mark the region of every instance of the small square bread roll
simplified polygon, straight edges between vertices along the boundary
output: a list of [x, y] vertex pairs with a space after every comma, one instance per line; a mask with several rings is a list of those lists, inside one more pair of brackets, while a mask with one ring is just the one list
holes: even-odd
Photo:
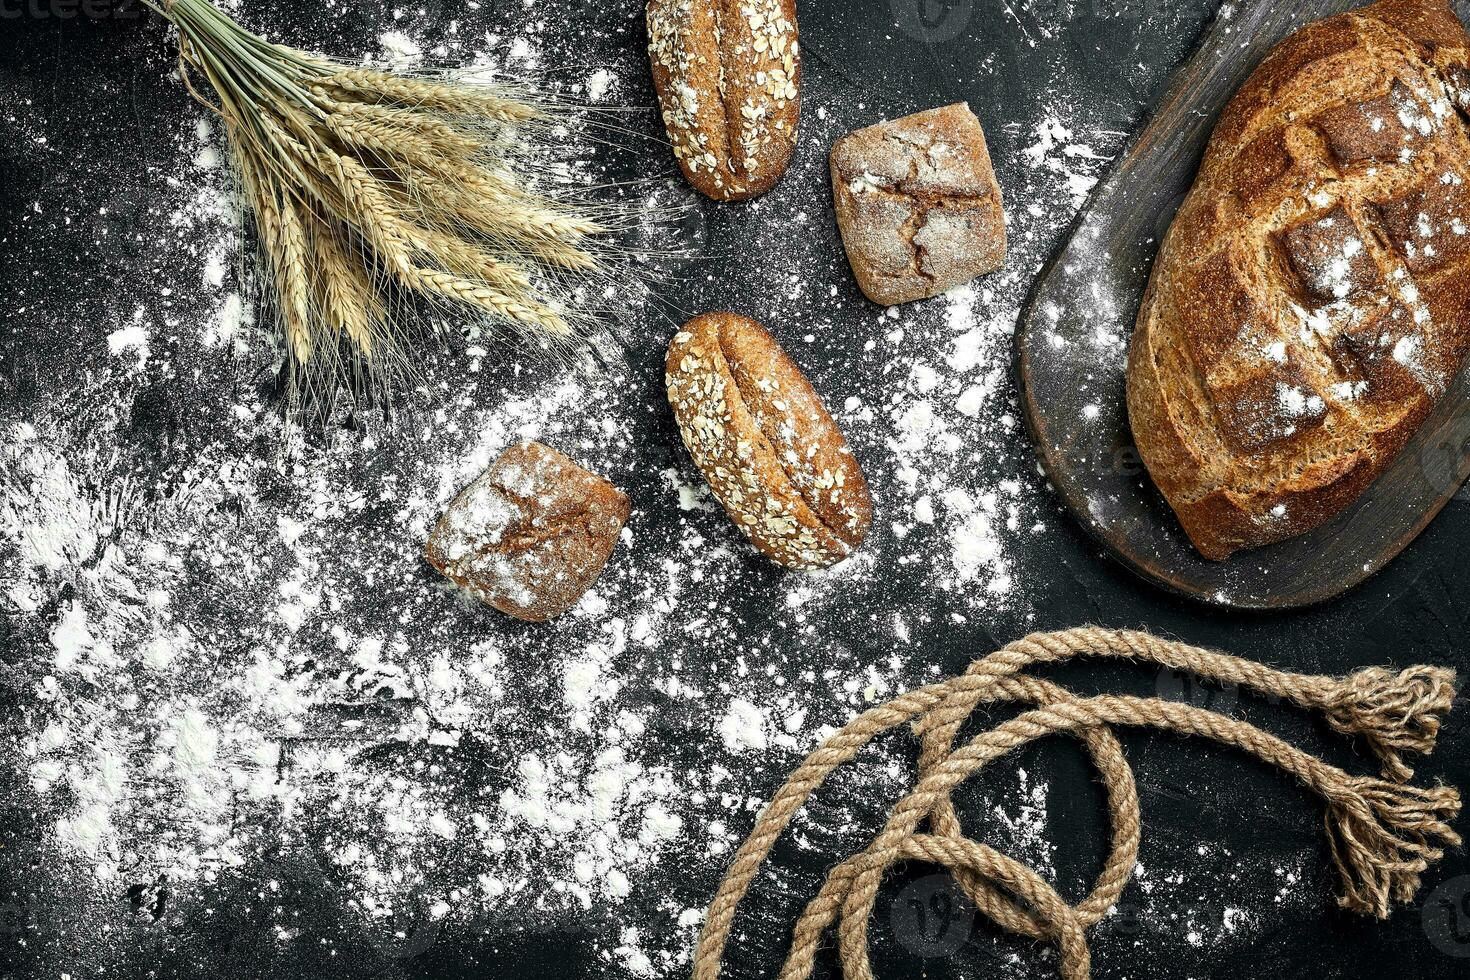
[[426, 558], [437, 570], [485, 603], [520, 620], [545, 621], [569, 610], [596, 580], [611, 555], [630, 510], [628, 498], [603, 477], [589, 471], [556, 450], [533, 441], [511, 446], [481, 475], [455, 497], [426, 543]]
[[966, 103], [958, 103], [856, 130], [836, 142], [829, 156], [837, 219], [847, 255], [863, 293], [873, 301], [886, 306], [930, 297], [1002, 266], [1006, 237], [1001, 192], [995, 179], [981, 125]]

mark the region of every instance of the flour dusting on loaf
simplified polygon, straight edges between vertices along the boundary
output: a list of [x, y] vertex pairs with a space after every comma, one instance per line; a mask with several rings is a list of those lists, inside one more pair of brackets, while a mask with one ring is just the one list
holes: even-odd
[[1397, 455], [1459, 370], [1470, 343], [1470, 142], [1466, 116], [1470, 40], [1443, 0], [1387, 0], [1311, 24], [1276, 47], [1235, 96], [1216, 125], [1197, 179], [1160, 248], [1132, 342], [1128, 373], [1129, 418], [1141, 456], [1198, 550], [1211, 559], [1283, 539], [1319, 526], [1352, 502]]
[[861, 128], [836, 141], [829, 156], [836, 214], [845, 249], [861, 290], [874, 302], [889, 305], [926, 298], [999, 268], [1004, 259], [1006, 238], [1002, 201], [980, 122], [965, 103], [958, 103]]
[[630, 508], [628, 498], [605, 480], [551, 447], [532, 442], [513, 445], [453, 500], [432, 533], [425, 549], [428, 561], [444, 575], [482, 601], [516, 618], [537, 621], [547, 620], [568, 610], [597, 579], [616, 544]]

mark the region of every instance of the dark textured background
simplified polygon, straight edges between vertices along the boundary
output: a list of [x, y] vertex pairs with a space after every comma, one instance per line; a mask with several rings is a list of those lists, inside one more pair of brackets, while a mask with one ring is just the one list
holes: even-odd
[[[78, 247], [82, 240], [25, 220], [33, 206], [88, 215], [110, 203], [113, 226], [126, 234], [128, 210], [145, 206], [149, 185], [172, 169], [169, 119], [187, 110], [184, 93], [165, 73], [170, 54], [162, 25], [126, 6], [102, 16], [59, 16], [77, 5], [0, 0], [0, 357], [0, 394], [9, 414], [86, 410], [50, 396], [53, 378], [80, 366], [78, 335], [104, 331], [130, 303], [127, 273], [167, 276], [152, 242], [121, 243], [116, 251]], [[1142, 861], [1155, 875], [1192, 862], [1215, 861], [1219, 903], [1250, 909], [1259, 921], [1250, 941], [1223, 948], [1192, 946], [1176, 924], [1130, 920], [1130, 903], [1094, 933], [1094, 973], [1100, 977], [1456, 977], [1470, 974], [1470, 861], [1456, 853], [1429, 871], [1421, 901], [1379, 924], [1337, 910], [1317, 804], [1287, 778], [1240, 755], [1183, 739], [1122, 734], [1137, 771], [1145, 824]], [[1030, 117], [1047, 94], [1048, 66], [1062, 64], [1099, 124], [1130, 131], [1215, 9], [1212, 3], [1023, 3], [803, 0], [800, 14], [807, 94], [858, 88], [875, 116], [967, 98], [986, 120], [1003, 187], [1029, 135], [988, 124], [994, 115]], [[1027, 582], [1039, 629], [1091, 622], [1148, 628], [1299, 670], [1338, 673], [1366, 663], [1434, 662], [1466, 667], [1470, 618], [1470, 505], [1460, 498], [1386, 571], [1350, 595], [1320, 608], [1276, 616], [1226, 616], [1175, 600], [1131, 578], [1062, 518], [1017, 557], [1017, 577]], [[389, 950], [355, 937], [326, 883], [280, 867], [265, 870], [287, 879], [302, 921], [337, 935], [340, 958], [318, 957], [300, 943], [281, 956], [251, 902], [251, 881], [235, 882], [219, 896], [220, 912], [205, 926], [189, 922], [125, 937], [134, 950], [115, 962], [126, 976], [599, 976], [604, 966], [579, 935], [444, 929]], [[1095, 871], [1100, 849], [1101, 795], [1073, 747], [1048, 744], [1021, 752], [1020, 764], [1047, 772], [1052, 782], [1049, 831], [1058, 848], [1059, 886], [1075, 898]], [[892, 918], [879, 914], [874, 939], [879, 976], [993, 976], [1018, 955], [1038, 973], [1054, 970], [1054, 960], [979, 927], [973, 940], [951, 956], [922, 960], [905, 953], [917, 944], [891, 941]], [[315, 3], [275, 5], [266, 19], [291, 43], [348, 51], [368, 50], [383, 20]], [[1299, 714], [1242, 693], [1181, 687], [1197, 704], [1220, 704], [1359, 771], [1365, 760]], [[129, 451], [168, 466], [168, 433], [189, 427], [187, 385], [183, 382], [139, 403]], [[46, 953], [66, 924], [44, 920], [0, 924], [0, 977], [55, 976]], [[1234, 873], [1305, 849], [1317, 855], [1296, 887], [1310, 897], [1276, 910], [1258, 878]], [[930, 657], [950, 671], [1024, 627], [1006, 621], [991, 635], [973, 626], [926, 635]], [[1419, 775], [1470, 787], [1470, 723], [1456, 715]], [[0, 892], [27, 895], [27, 865], [5, 857], [37, 832], [26, 812], [9, 810], [0, 829]], [[1155, 675], [1088, 665], [1065, 669], [1071, 687], [1154, 693], [1169, 684]], [[708, 263], [713, 280], [690, 276], [667, 297], [684, 310], [727, 305], [719, 275], [729, 256]], [[737, 948], [732, 975], [763, 975], [773, 970], [777, 936], [758, 929]], [[641, 44], [638, 5], [617, 2], [572, 16], [624, 24], [608, 43]], [[21, 150], [16, 135], [29, 115], [66, 122], [47, 154]], [[459, 3], [428, 0], [413, 7], [416, 23], [443, 23], [464, 13]], [[743, 219], [737, 209], [705, 208], [710, 241]], [[0, 657], [38, 639], [0, 621]], [[1200, 840], [1227, 844], [1226, 856], [1195, 856]], [[881, 911], [920, 871], [887, 884]], [[19, 792], [19, 776], [0, 776], [0, 797]], [[652, 100], [646, 85], [619, 93], [627, 101]], [[783, 192], [826, 195], [816, 181]], [[32, 896], [39, 907], [64, 904], [66, 896]], [[232, 383], [266, 387], [267, 378], [247, 375]], [[981, 778], [966, 794], [982, 799], [988, 782]], [[759, 314], [763, 296], [741, 296]], [[713, 878], [690, 884], [707, 895]]]

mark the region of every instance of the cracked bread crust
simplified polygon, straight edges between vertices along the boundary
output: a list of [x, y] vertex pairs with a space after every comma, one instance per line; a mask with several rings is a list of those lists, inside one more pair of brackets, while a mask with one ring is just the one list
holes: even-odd
[[966, 103], [958, 103], [856, 130], [836, 142], [829, 157], [837, 219], [844, 246], [860, 288], [873, 302], [890, 305], [926, 298], [1000, 267], [1004, 260], [1006, 237], [1002, 201], [981, 125]]
[[789, 569], [825, 568], [847, 557], [861, 544], [873, 520], [865, 478], [843, 437], [805, 376], [764, 328], [748, 317], [718, 311], [702, 315], [686, 323], [672, 338], [666, 359], [666, 388], [682, 438], [693, 459], [732, 520], [760, 551]]
[[1470, 89], [1465, 86], [1470, 40], [1444, 0], [1386, 0], [1310, 24], [1277, 46], [1234, 96], [1216, 125], [1196, 179], [1159, 250], [1130, 347], [1127, 388], [1130, 423], [1140, 455], [1198, 551], [1211, 560], [1310, 531], [1347, 507], [1394, 460], [1460, 368], [1470, 345]]
[[630, 511], [629, 499], [606, 479], [587, 470], [562, 453], [540, 443], [530, 442], [511, 446], [488, 469], [453, 499], [424, 548], [427, 560], [436, 569], [483, 602], [515, 618], [539, 622], [558, 616], [577, 602], [598, 577], [613, 551]]
[[651, 69], [661, 113], [677, 162], [690, 183], [704, 195], [720, 201], [746, 200], [767, 192], [784, 172], [793, 150], [799, 121], [800, 59], [794, 0], [648, 0], [646, 11]]

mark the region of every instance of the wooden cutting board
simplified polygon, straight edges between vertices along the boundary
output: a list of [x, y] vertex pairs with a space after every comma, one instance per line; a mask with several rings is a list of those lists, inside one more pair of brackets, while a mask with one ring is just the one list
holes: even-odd
[[[1196, 554], [1163, 498], [1153, 486], [1133, 444], [1124, 403], [1127, 346], [1157, 246], [1191, 184], [1214, 121], [1235, 91], [1272, 47], [1301, 25], [1363, 3], [1252, 0], [1227, 5], [1170, 85], [1156, 114], [1094, 191], [1068, 239], [1037, 282], [1017, 327], [1016, 350], [1024, 413], [1047, 475], [1080, 524], [1130, 569], [1171, 591], [1217, 605], [1245, 609], [1286, 609], [1325, 601], [1364, 581], [1408, 545], [1470, 477], [1470, 372], [1462, 372], [1395, 463], [1349, 508], [1314, 532], [1213, 563]], [[1470, 2], [1457, 5], [1463, 20]]]

